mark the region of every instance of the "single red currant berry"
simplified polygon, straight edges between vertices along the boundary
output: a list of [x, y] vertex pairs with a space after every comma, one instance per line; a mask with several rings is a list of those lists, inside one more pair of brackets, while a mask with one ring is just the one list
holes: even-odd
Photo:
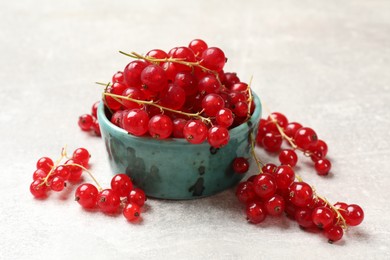
[[218, 93], [221, 87], [220, 83], [214, 75], [206, 75], [206, 76], [200, 79], [198, 83], [198, 88], [200, 92], [204, 92], [209, 94], [212, 93]]
[[284, 114], [278, 112], [274, 112], [270, 114], [267, 119], [269, 121], [276, 121], [279, 126], [283, 128], [287, 126], [288, 122], [288, 120]]
[[267, 164], [266, 164], [262, 167], [262, 171], [263, 173], [267, 173], [273, 175], [275, 172], [277, 168], [277, 166], [275, 164], [269, 163]]
[[42, 180], [47, 176], [47, 172], [41, 169], [38, 169], [34, 171], [33, 175], [33, 179], [34, 181], [37, 180]]
[[147, 199], [147, 198], [144, 191], [142, 189], [136, 188], [135, 188], [128, 193], [127, 197], [127, 201], [130, 202], [137, 204], [140, 207], [142, 207]]
[[100, 103], [100, 101], [96, 101], [92, 106], [91, 111], [91, 115], [96, 118], [97, 118], [97, 110]]
[[131, 202], [126, 204], [123, 210], [123, 214], [126, 219], [131, 222], [138, 220], [141, 214], [140, 211], [140, 207], [135, 203], [134, 203]]
[[141, 136], [145, 134], [148, 130], [149, 117], [146, 111], [139, 109], [133, 109], [131, 110], [127, 110], [123, 112], [122, 119], [123, 128], [128, 132], [136, 136]]
[[283, 140], [281, 135], [279, 133], [270, 132], [266, 133], [262, 141], [262, 142], [264, 149], [270, 152], [276, 152], [281, 149], [280, 148]]
[[173, 128], [173, 124], [171, 118], [165, 115], [161, 114], [152, 117], [149, 121], [148, 128], [149, 128], [149, 132], [152, 137], [156, 139], [164, 139], [168, 138], [172, 134]]
[[247, 172], [249, 168], [249, 163], [247, 159], [242, 157], [238, 157], [234, 159], [233, 164], [233, 168], [234, 172], [235, 172], [239, 174], [243, 174]]
[[223, 83], [227, 88], [231, 88], [231, 86], [232, 86], [236, 83], [240, 82], [240, 80], [236, 73], [234, 72], [227, 72], [225, 73], [224, 74], [225, 81], [224, 79]]
[[54, 176], [54, 177], [51, 181], [50, 186], [51, 190], [56, 191], [58, 192], [63, 190], [66, 185], [64, 178], [63, 178], [59, 176]]
[[310, 185], [304, 182], [293, 182], [289, 187], [289, 192], [290, 200], [295, 206], [300, 207], [304, 207], [306, 206], [312, 201], [313, 197], [313, 191]]
[[350, 204], [346, 209], [346, 213], [345, 218], [347, 225], [352, 226], [356, 226], [360, 224], [363, 221], [364, 217], [364, 212], [362, 208], [358, 205], [354, 204]]
[[331, 209], [327, 207], [319, 207], [314, 209], [312, 215], [312, 219], [315, 225], [321, 229], [326, 229], [332, 226], [335, 215], [334, 211]]
[[253, 181], [255, 193], [261, 198], [266, 199], [271, 197], [275, 194], [276, 190], [277, 187], [274, 179], [271, 175], [267, 174], [259, 174]]
[[187, 120], [186, 120], [182, 118], [177, 118], [173, 120], [173, 125], [172, 136], [175, 138], [184, 138], [184, 135], [183, 130], [185, 125], [187, 124]]
[[334, 226], [333, 226], [324, 230], [324, 234], [328, 240], [328, 242], [332, 244], [333, 243], [340, 240], [343, 236], [344, 232], [341, 226], [336, 225]]
[[160, 49], [152, 49], [154, 50], [150, 50], [146, 55], [146, 56], [157, 59], [164, 59], [168, 57], [168, 54], [164, 51]]
[[112, 82], [114, 83], [118, 82], [119, 83], [124, 83], [124, 73], [120, 71], [116, 72], [112, 77]]
[[175, 85], [181, 88], [185, 91], [186, 96], [189, 96], [194, 95], [197, 93], [198, 89], [198, 81], [195, 75], [194, 76], [191, 72], [185, 71], [181, 72], [180, 72], [175, 75], [174, 84]]
[[72, 158], [77, 161], [81, 162], [84, 167], [87, 167], [89, 162], [89, 160], [91, 156], [88, 151], [87, 149], [83, 148], [77, 148], [73, 153]]
[[131, 190], [133, 189], [133, 185], [131, 180], [130, 177], [123, 173], [121, 174], [117, 174], [112, 178], [111, 183], [111, 189], [117, 194], [121, 197], [126, 197]]
[[144, 68], [141, 74], [142, 88], [147, 89], [154, 92], [159, 92], [164, 89], [167, 85], [168, 84], [166, 75], [164, 69], [157, 65], [153, 64], [151, 64]]
[[323, 176], [328, 174], [331, 168], [331, 162], [327, 159], [321, 159], [317, 161], [316, 160], [314, 167], [315, 165], [315, 169], [318, 174]]
[[100, 191], [97, 198], [97, 204], [101, 211], [107, 214], [113, 214], [117, 213], [118, 210], [120, 205], [120, 198], [118, 194], [111, 189], [106, 189], [101, 191]]
[[[187, 47], [178, 47], [176, 48], [173, 49], [175, 50], [171, 50], [169, 54], [172, 58], [181, 60], [183, 61], [192, 62], [196, 61], [194, 52], [189, 48]], [[175, 65], [178, 70], [181, 71], [191, 71], [192, 69], [192, 67], [182, 64], [176, 63]]]
[[47, 157], [42, 157], [37, 161], [36, 168], [45, 171], [47, 173], [49, 173], [51, 170], [54, 164], [52, 160], [53, 159], [51, 159]]
[[93, 185], [89, 183], [85, 183], [78, 186], [78, 187], [75, 192], [75, 199], [82, 207], [86, 209], [90, 209], [94, 208], [97, 204], [97, 200], [98, 196], [99, 193], [97, 188]]
[[347, 214], [347, 210], [348, 204], [343, 202], [338, 202], [334, 204], [334, 206], [344, 218], [345, 219]]
[[248, 203], [246, 208], [247, 220], [252, 223], [255, 224], [261, 223], [266, 217], [266, 211], [264, 208], [264, 207], [261, 202], [257, 201], [253, 202]]
[[228, 144], [230, 137], [229, 132], [225, 127], [217, 126], [213, 126], [208, 130], [208, 134], [207, 138], [209, 145], [215, 148], [220, 148]]
[[301, 127], [296, 133], [294, 137], [295, 143], [297, 146], [304, 150], [308, 150], [311, 148], [309, 147], [315, 146], [318, 140], [318, 139], [317, 135], [313, 129], [306, 127]]
[[208, 131], [207, 127], [202, 121], [198, 120], [189, 120], [183, 129], [183, 134], [187, 141], [193, 144], [197, 144], [201, 143], [205, 141], [207, 137]]
[[255, 200], [256, 198], [256, 194], [253, 187], [253, 183], [248, 181], [247, 181], [239, 183], [236, 189], [236, 195], [238, 199], [241, 203], [246, 204]]
[[224, 52], [220, 49], [216, 47], [212, 47], [203, 51], [201, 58], [201, 64], [207, 68], [211, 70], [217, 71], [221, 71], [225, 65], [226, 59]]
[[294, 167], [297, 163], [298, 159], [297, 155], [295, 151], [291, 149], [285, 149], [281, 151], [279, 155], [279, 161], [280, 161], [282, 165], [288, 165], [292, 167]]
[[287, 136], [291, 138], [294, 138], [297, 131], [301, 128], [302, 128], [302, 125], [296, 122], [291, 122], [289, 123], [284, 127], [284, 131]]
[[123, 111], [121, 110], [119, 110], [115, 112], [112, 116], [110, 120], [111, 122], [112, 123], [117, 126], [122, 128], [122, 121]]
[[77, 165], [82, 165], [82, 163], [74, 159], [70, 159], [66, 161], [65, 164], [68, 169], [70, 173], [68, 180], [72, 182], [77, 182], [80, 180], [82, 173], [83, 170]]
[[95, 118], [92, 128], [96, 136], [101, 136], [100, 126], [97, 118], [96, 120]]
[[227, 127], [227, 128], [231, 126], [233, 123], [234, 119], [233, 114], [231, 110], [227, 108], [223, 108], [219, 110], [215, 116], [216, 117], [216, 121], [219, 126]]
[[148, 63], [141, 60], [134, 60], [127, 65], [124, 70], [124, 77], [126, 85], [130, 87], [141, 88], [142, 84], [141, 79], [141, 74], [145, 67], [148, 66]]
[[208, 47], [205, 41], [204, 41], [200, 39], [195, 39], [190, 42], [188, 47], [192, 50], [195, 55], [196, 56], [200, 56]]
[[284, 212], [285, 206], [285, 202], [282, 196], [276, 194], [273, 196], [267, 200], [266, 200], [264, 204], [266, 209], [267, 213], [272, 216], [279, 216]]
[[57, 167], [56, 168], [54, 171], [54, 175], [57, 176], [61, 177], [65, 180], [68, 180], [70, 176], [70, 172], [67, 166], [63, 165], [61, 165]]
[[43, 198], [47, 197], [48, 187], [45, 183], [43, 183], [41, 179], [37, 179], [32, 182], [30, 186], [30, 191], [32, 195], [36, 198], [42, 199]]
[[293, 169], [288, 165], [282, 165], [278, 167], [277, 167], [274, 174], [273, 175], [275, 179], [276, 184], [279, 190], [284, 190], [288, 189], [290, 185], [294, 182], [295, 178], [295, 173]]
[[235, 102], [233, 110], [234, 114], [238, 117], [244, 117], [248, 116], [248, 111], [249, 107], [247, 102], [245, 101], [241, 101], [236, 103]]
[[298, 208], [295, 212], [295, 219], [300, 226], [304, 228], [311, 228], [315, 226], [312, 219], [312, 213], [313, 213], [312, 209], [308, 208], [304, 207], [306, 208]]
[[91, 130], [93, 122], [93, 116], [88, 114], [84, 114], [79, 117], [78, 124], [82, 131], [87, 131]]
[[246, 94], [247, 94], [248, 88], [248, 84], [247, 84], [243, 82], [239, 82], [234, 84], [230, 87], [230, 90], [233, 92], [242, 92]]
[[[144, 100], [146, 99], [144, 93], [140, 89], [133, 87], [128, 87], [123, 91], [122, 96], [133, 99], [134, 100]], [[140, 108], [143, 106], [131, 100], [127, 99], [122, 99], [122, 101], [123, 107], [129, 110], [133, 109]]]
[[248, 182], [254, 183], [253, 182], [257, 175], [253, 175], [251, 176], [247, 179], [247, 183]]
[[207, 115], [211, 117], [216, 116], [216, 115], [220, 109], [222, 109], [224, 106], [224, 101], [222, 97], [220, 95], [211, 93], [205, 96], [202, 101], [202, 107]]
[[321, 159], [324, 159], [327, 154], [328, 150], [328, 147], [326, 143], [322, 140], [318, 140], [318, 141], [315, 146], [310, 147], [310, 149], [311, 159], [315, 162]]
[[176, 110], [180, 110], [183, 106], [185, 104], [186, 96], [185, 90], [182, 88], [173, 84], [169, 84], [168, 88], [164, 91], [162, 93], [160, 99], [162, 107], [163, 106]]

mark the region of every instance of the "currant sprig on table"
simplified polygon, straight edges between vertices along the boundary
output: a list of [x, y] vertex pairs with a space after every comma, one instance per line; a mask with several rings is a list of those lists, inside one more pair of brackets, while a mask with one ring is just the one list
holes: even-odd
[[[141, 209], [146, 200], [146, 196], [143, 190], [135, 187], [129, 177], [125, 174], [116, 174], [111, 181], [111, 187], [106, 189], [102, 188], [92, 173], [87, 169], [89, 164], [90, 155], [87, 149], [83, 148], [78, 148], [73, 152], [72, 157], [68, 157], [65, 148], [63, 148], [59, 159], [55, 162], [48, 157], [42, 157], [37, 162], [37, 168], [33, 174], [33, 181], [30, 186], [30, 192], [36, 198], [43, 199], [48, 196], [50, 191], [60, 192], [66, 187], [68, 182], [73, 183], [79, 183], [83, 172], [87, 172], [95, 184], [88, 183], [84, 183], [78, 186], [75, 192], [75, 199], [85, 210], [98, 209], [104, 213], [114, 215], [122, 208], [122, 213], [128, 221], [137, 221], [141, 215]], [[60, 162], [65, 159], [67, 161], [63, 164]]]
[[[300, 126], [296, 127], [299, 123], [294, 123], [294, 132], [288, 126], [287, 119], [282, 113], [272, 113], [267, 120], [259, 121], [259, 129], [256, 142], [260, 140], [263, 147], [268, 151], [274, 152], [281, 150], [281, 143], [277, 133], [291, 145], [294, 150], [284, 150], [279, 154], [280, 166], [270, 163], [265, 164], [260, 161], [254, 151], [254, 145], [252, 145], [252, 153], [259, 168], [259, 174], [251, 176], [248, 180], [241, 183], [237, 186], [236, 195], [239, 201], [246, 205], [246, 213], [248, 221], [256, 224], [264, 221], [267, 215], [280, 216], [285, 212], [289, 217], [295, 220], [304, 229], [321, 229], [330, 243], [340, 240], [348, 226], [357, 226], [364, 220], [364, 213], [361, 207], [355, 204], [348, 204], [340, 202], [333, 205], [323, 197], [316, 193], [315, 189], [307, 183], [292, 169], [297, 163], [297, 156], [295, 150], [299, 150], [319, 161], [325, 157], [327, 149], [320, 149], [323, 145], [318, 145], [318, 138], [313, 129]], [[235, 166], [236, 160], [232, 165], [237, 173], [242, 173], [239, 167]], [[241, 165], [246, 165], [249, 163], [244, 161]], [[267, 138], [273, 139], [272, 143]], [[268, 130], [275, 129], [275, 131]]]

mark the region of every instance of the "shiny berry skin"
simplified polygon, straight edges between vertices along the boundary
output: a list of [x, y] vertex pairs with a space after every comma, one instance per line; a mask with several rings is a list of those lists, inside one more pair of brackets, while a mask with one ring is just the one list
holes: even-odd
[[99, 193], [97, 188], [93, 185], [89, 183], [86, 183], [79, 185], [75, 192], [75, 199], [82, 207], [86, 209], [90, 209], [94, 208], [97, 204], [97, 197]]
[[148, 126], [149, 120], [148, 114], [144, 110], [138, 109], [134, 109], [130, 110], [127, 110], [123, 112], [122, 119], [123, 129], [127, 131], [127, 132], [136, 136], [141, 136], [145, 134], [148, 130]]
[[187, 124], [187, 120], [186, 120], [182, 118], [177, 118], [173, 120], [173, 125], [172, 136], [175, 138], [184, 138], [184, 135], [183, 130], [185, 125]]
[[244, 117], [248, 116], [248, 108], [249, 110], [248, 103], [245, 101], [240, 101], [236, 103], [235, 102], [233, 110], [234, 114], [238, 117]]
[[115, 193], [121, 197], [126, 197], [133, 188], [133, 184], [129, 176], [125, 174], [121, 173], [123, 174], [116, 174], [111, 180], [111, 188]]
[[177, 63], [171, 62], [165, 62], [161, 64], [161, 66], [165, 72], [166, 74], [167, 80], [171, 81], [172, 83], [175, 79], [175, 77], [179, 71], [178, 70], [176, 67]]
[[38, 169], [34, 171], [33, 175], [33, 179], [34, 181], [37, 180], [42, 180], [46, 177], [48, 173], [45, 171], [41, 169]]
[[162, 93], [160, 98], [161, 104], [162, 106], [173, 109], [178, 110], [182, 108], [185, 103], [186, 99], [186, 94], [184, 89], [180, 87], [173, 84], [169, 84], [168, 88], [164, 91]]
[[120, 205], [120, 198], [118, 194], [111, 189], [106, 189], [101, 191], [100, 191], [97, 197], [97, 204], [101, 211], [107, 214], [113, 214], [117, 213], [118, 210]]
[[[70, 159], [66, 161], [65, 164], [68, 169], [68, 170], [70, 173], [68, 180], [72, 182], [77, 182], [80, 180], [82, 173], [83, 169], [78, 166], [77, 165], [81, 165], [82, 165], [82, 162], [79, 161], [74, 159]], [[72, 164], [78, 164], [76, 165], [74, 165]]]
[[247, 92], [248, 88], [248, 84], [247, 84], [243, 82], [239, 82], [234, 84], [230, 87], [230, 90], [233, 92]]
[[295, 178], [295, 173], [293, 169], [288, 165], [282, 165], [278, 167], [277, 167], [274, 174], [273, 175], [275, 179], [276, 184], [279, 190], [287, 190], [292, 183], [294, 182]]
[[56, 176], [62, 177], [64, 180], [68, 180], [70, 176], [70, 172], [67, 166], [63, 165], [60, 165], [55, 168], [57, 169], [55, 169], [53, 174]]
[[324, 234], [326, 238], [327, 238], [329, 243], [333, 243], [337, 241], [341, 240], [342, 236], [343, 238], [344, 231], [341, 226], [336, 225], [334, 226], [332, 226], [324, 230]]
[[262, 171], [263, 173], [267, 173], [273, 175], [277, 168], [277, 166], [275, 164], [269, 163], [267, 164], [266, 164], [262, 167]]
[[256, 202], [251, 202], [247, 204], [246, 210], [247, 220], [252, 223], [255, 224], [261, 223], [261, 222], [265, 220], [266, 216], [266, 211], [263, 204], [261, 202], [255, 201]]
[[80, 116], [78, 120], [78, 124], [81, 130], [86, 131], [87, 131], [91, 130], [93, 123], [94, 120], [92, 115], [88, 114], [84, 114]]
[[[171, 50], [169, 54], [172, 58], [181, 60], [183, 61], [192, 62], [196, 61], [194, 52], [189, 48], [187, 47], [177, 47], [176, 49], [171, 52]], [[176, 67], [178, 71], [192, 71], [192, 67], [182, 64], [176, 63], [175, 66]]]
[[313, 210], [309, 208], [297, 208], [295, 212], [295, 219], [300, 226], [304, 228], [311, 228], [315, 226], [314, 221], [313, 223], [312, 216]]
[[310, 147], [311, 159], [315, 162], [321, 159], [324, 159], [327, 154], [328, 150], [328, 147], [326, 143], [322, 140], [318, 140], [318, 141], [315, 146]]
[[291, 203], [298, 207], [304, 207], [306, 206], [312, 201], [313, 197], [313, 191], [310, 185], [304, 182], [293, 182], [289, 187], [289, 194]]
[[129, 192], [127, 196], [127, 201], [130, 202], [134, 203], [141, 207], [142, 207], [147, 199], [147, 198], [144, 191], [143, 190], [138, 188], [135, 188]]
[[284, 132], [288, 137], [293, 138], [294, 138], [295, 135], [297, 131], [301, 128], [302, 128], [302, 125], [296, 122], [291, 122], [287, 124], [284, 128]]
[[285, 206], [285, 202], [282, 196], [275, 194], [275, 195], [265, 201], [264, 204], [266, 210], [269, 215], [274, 216], [279, 216], [284, 212]]
[[297, 155], [295, 151], [291, 149], [285, 149], [281, 151], [279, 155], [279, 161], [280, 161], [282, 165], [288, 165], [292, 167], [294, 167], [297, 163], [298, 159]]
[[202, 65], [211, 70], [217, 71], [217, 72], [222, 70], [225, 64], [226, 60], [226, 58], [224, 52], [220, 49], [216, 47], [210, 47], [203, 51], [202, 55], [201, 56], [201, 65]]
[[253, 182], [246, 181], [244, 182], [239, 183], [236, 189], [236, 195], [238, 199], [241, 203], [246, 204], [255, 200], [257, 196], [254, 190]]
[[131, 222], [138, 220], [141, 214], [140, 211], [140, 207], [135, 203], [129, 202], [131, 203], [127, 203], [124, 208], [122, 213], [127, 220]]
[[63, 190], [66, 185], [64, 178], [63, 178], [59, 176], [54, 176], [52, 180], [51, 181], [50, 186], [51, 190], [56, 191], [58, 192]]
[[210, 117], [216, 116], [215, 115], [219, 112], [218, 111], [223, 108], [225, 104], [223, 99], [220, 95], [216, 94], [209, 94], [205, 96], [202, 101], [202, 108], [203, 108], [205, 113]]
[[140, 60], [134, 60], [127, 65], [124, 70], [124, 79], [127, 86], [130, 87], [141, 88], [142, 84], [141, 79], [141, 74], [144, 69], [144, 68], [148, 66], [148, 63], [145, 62]]
[[192, 50], [195, 55], [196, 56], [200, 56], [208, 47], [207, 43], [204, 41], [200, 39], [195, 39], [190, 42], [188, 47]]
[[306, 151], [310, 149], [310, 147], [315, 146], [318, 140], [318, 139], [317, 135], [313, 129], [306, 127], [301, 127], [296, 133], [294, 137], [295, 144], [300, 148]]
[[91, 111], [91, 115], [96, 118], [97, 118], [97, 110], [100, 103], [100, 101], [96, 101], [92, 106]]
[[220, 126], [212, 126], [208, 131], [207, 140], [210, 145], [211, 146], [215, 148], [220, 148], [228, 144], [228, 143], [230, 139], [229, 131], [224, 127]]
[[[138, 100], [144, 100], [146, 99], [144, 94], [140, 89], [133, 87], [128, 87], [123, 91], [122, 95], [126, 97]], [[129, 110], [133, 109], [140, 108], [143, 106], [136, 103], [136, 102], [125, 99], [122, 99], [122, 103], [125, 109], [129, 109]]]
[[122, 121], [123, 111], [121, 110], [119, 110], [115, 112], [112, 116], [110, 120], [112, 124], [116, 125], [117, 126], [122, 128]]
[[271, 197], [275, 194], [277, 187], [274, 179], [271, 175], [267, 174], [259, 174], [253, 181], [254, 188], [256, 195], [260, 197], [261, 198], [266, 199]]
[[82, 163], [83, 166], [86, 167], [88, 166], [89, 160], [91, 156], [88, 151], [87, 149], [83, 148], [78, 148], [73, 152], [72, 159], [73, 159]]
[[226, 127], [230, 127], [233, 123], [234, 119], [233, 114], [231, 110], [227, 108], [223, 108], [219, 110], [215, 116], [217, 124], [220, 126]]
[[273, 112], [268, 116], [267, 120], [270, 121], [276, 120], [276, 121], [280, 127], [284, 128], [286, 127], [288, 123], [288, 118], [287, 120], [286, 116], [281, 113], [277, 112]]
[[318, 175], [323, 175], [321, 176], [328, 175], [328, 174], [331, 168], [331, 162], [327, 159], [321, 159], [317, 161], [316, 161], [314, 166], [316, 171]]
[[344, 218], [345, 219], [347, 214], [347, 210], [348, 204], [343, 202], [338, 202], [334, 204], [334, 206]]
[[51, 159], [47, 157], [42, 157], [37, 161], [36, 166], [37, 169], [40, 169], [48, 173], [50, 172], [54, 164], [52, 160], [53, 159]]
[[248, 170], [250, 165], [247, 159], [242, 157], [238, 157], [233, 160], [233, 169], [235, 173], [242, 174], [246, 173]]
[[41, 179], [37, 179], [32, 182], [30, 186], [30, 191], [32, 195], [36, 198], [42, 199], [47, 197], [48, 187], [44, 182], [42, 185], [42, 181]]
[[206, 75], [206, 76], [200, 79], [198, 83], [198, 87], [199, 91], [204, 92], [209, 94], [212, 93], [218, 93], [221, 86], [217, 79], [214, 75]]
[[149, 121], [148, 127], [150, 135], [154, 138], [157, 139], [164, 139], [168, 138], [172, 134], [173, 128], [173, 123], [170, 117], [167, 116], [162, 114], [160, 114], [152, 117]]
[[174, 81], [174, 85], [175, 85], [181, 88], [185, 91], [186, 96], [190, 96], [196, 94], [198, 91], [198, 82], [197, 78], [190, 72], [184, 71], [176, 74]]
[[362, 208], [358, 205], [354, 204], [350, 204], [346, 209], [346, 213], [345, 218], [347, 225], [352, 226], [356, 226], [360, 224], [363, 221], [364, 217], [364, 212]]
[[193, 144], [197, 144], [202, 143], [206, 140], [208, 134], [208, 130], [207, 127], [202, 121], [198, 120], [189, 120], [183, 129], [184, 138], [189, 142]]
[[124, 73], [120, 71], [116, 72], [112, 77], [112, 82], [114, 83], [118, 82], [119, 83], [125, 83], [124, 78]]
[[96, 119], [95, 118], [92, 128], [96, 136], [101, 136], [100, 126], [98, 120]]
[[279, 151], [283, 141], [282, 137], [279, 133], [269, 132], [267, 133], [266, 133], [262, 141], [262, 144], [265, 150], [269, 152], [275, 152]]
[[167, 78], [164, 69], [157, 65], [153, 64], [151, 64], [144, 68], [144, 69], [141, 74], [142, 89], [146, 89], [155, 92], [159, 92], [164, 89], [167, 85]]
[[318, 207], [314, 209], [312, 213], [312, 219], [314, 224], [321, 229], [326, 229], [332, 226], [335, 215], [334, 211], [331, 209], [327, 207]]
[[168, 57], [168, 54], [164, 51], [160, 49], [152, 49], [154, 50], [150, 50], [146, 55], [146, 56], [151, 57], [157, 59], [164, 59]]

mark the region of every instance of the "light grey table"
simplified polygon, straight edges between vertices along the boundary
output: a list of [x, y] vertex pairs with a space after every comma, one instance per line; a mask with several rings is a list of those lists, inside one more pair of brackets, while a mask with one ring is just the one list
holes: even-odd
[[[354, 259], [390, 259], [389, 202], [390, 60], [390, 2], [385, 0], [317, 1], [113, 1], [0, 1], [0, 77], [2, 84], [0, 92], [1, 179], [0, 192], [0, 259], [81, 259], [85, 258], [106, 259], [154, 258], [159, 259], [311, 259], [315, 258]], [[45, 201], [33, 200], [28, 190], [36, 160], [45, 155], [56, 158], [65, 143], [71, 150], [80, 146], [87, 147], [92, 153], [92, 169], [104, 186], [108, 186], [111, 174], [102, 141], [80, 131], [76, 123], [78, 116], [90, 110], [90, 105], [100, 98], [101, 89], [92, 82], [109, 80], [113, 73], [126, 65], [129, 59], [118, 54], [118, 50], [145, 52], [153, 48], [169, 49], [175, 46], [185, 45], [194, 38], [203, 38], [211, 45], [222, 47], [229, 59], [226, 71], [236, 71], [245, 82], [253, 75], [253, 87], [270, 110], [283, 112], [293, 121], [298, 121], [315, 129], [321, 138], [327, 141], [333, 166], [332, 175], [326, 179], [316, 176], [309, 164], [302, 163], [300, 174], [329, 200], [361, 204], [367, 216], [361, 226], [350, 229], [342, 242], [330, 246], [322, 235], [303, 232], [294, 222], [285, 218], [277, 219], [269, 218], [259, 226], [246, 224], [243, 212], [234, 195], [233, 189], [205, 199], [190, 201], [171, 201], [149, 200], [143, 223], [136, 225], [127, 224], [123, 217], [110, 217], [102, 214], [85, 212], [72, 200], [74, 188], [70, 188], [65, 195], [51, 197]], [[269, 158], [263, 151], [257, 150], [260, 156]]]

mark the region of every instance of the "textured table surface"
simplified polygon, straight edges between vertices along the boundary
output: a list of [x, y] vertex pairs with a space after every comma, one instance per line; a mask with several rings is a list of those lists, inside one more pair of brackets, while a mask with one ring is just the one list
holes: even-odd
[[[390, 2], [386, 0], [316, 1], [215, 1], [60, 1], [39, 0], [35, 1], [0, 1], [0, 77], [2, 84], [0, 92], [1, 179], [0, 192], [0, 259], [80, 259], [93, 256], [97, 259], [153, 258], [158, 259], [311, 259], [315, 258], [356, 259], [390, 259], [389, 219], [390, 151]], [[45, 201], [34, 200], [28, 190], [36, 160], [42, 156], [57, 157], [65, 143], [70, 150], [83, 146], [92, 152], [92, 169], [104, 186], [108, 186], [111, 174], [102, 141], [79, 130], [76, 122], [79, 115], [90, 111], [91, 104], [100, 98], [101, 90], [94, 82], [109, 80], [113, 73], [123, 68], [129, 60], [117, 50], [145, 52], [153, 48], [169, 49], [176, 46], [185, 45], [194, 38], [202, 38], [212, 45], [221, 47], [230, 58], [225, 71], [236, 71], [245, 82], [253, 75], [253, 88], [270, 110], [283, 112], [292, 120], [314, 128], [329, 145], [329, 155], [333, 163], [332, 174], [324, 179], [316, 175], [309, 163], [302, 162], [299, 173], [329, 200], [360, 204], [367, 214], [362, 226], [349, 229], [342, 242], [330, 245], [322, 235], [304, 232], [293, 222], [284, 217], [280, 219], [269, 218], [259, 226], [247, 224], [241, 207], [236, 200], [233, 188], [210, 198], [191, 201], [175, 201], [149, 200], [142, 224], [128, 224], [123, 217], [111, 217], [98, 213], [85, 212], [73, 200], [74, 186], [59, 196], [54, 195]], [[275, 159], [258, 150], [258, 154], [265, 158]]]

